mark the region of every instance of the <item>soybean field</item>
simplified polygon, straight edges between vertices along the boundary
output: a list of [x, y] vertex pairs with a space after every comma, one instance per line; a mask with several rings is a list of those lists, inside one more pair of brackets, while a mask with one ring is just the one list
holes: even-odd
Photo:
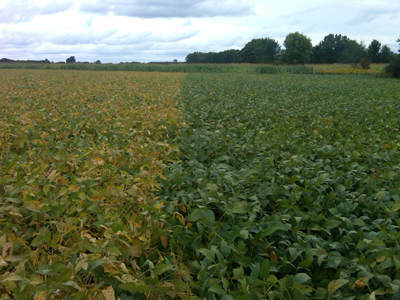
[[361, 75], [270, 74], [220, 74], [58, 70], [1, 70], [0, 86], [0, 299], [303, 299], [400, 299], [400, 220], [400, 84], [398, 80]]

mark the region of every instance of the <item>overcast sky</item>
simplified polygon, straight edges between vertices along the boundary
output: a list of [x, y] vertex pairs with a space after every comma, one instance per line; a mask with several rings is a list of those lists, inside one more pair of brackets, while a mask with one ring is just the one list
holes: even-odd
[[249, 41], [254, 38], [270, 37], [282, 44], [286, 35], [292, 32], [299, 31], [312, 39], [313, 45], [318, 44], [329, 33], [347, 35], [350, 39], [363, 40], [367, 45], [375, 38], [397, 52], [399, 47], [395, 41], [400, 35], [400, 0], [281, 0], [277, 1], [257, 0], [89, 0], [60, 0], [56, 1], [42, 0], [0, 0], [0, 58], [4, 57], [14, 59], [48, 59], [52, 61], [63, 61], [73, 55], [79, 61], [125, 62], [138, 61], [142, 62], [184, 60], [187, 54], [196, 51], [206, 52], [233, 49], [241, 49]]

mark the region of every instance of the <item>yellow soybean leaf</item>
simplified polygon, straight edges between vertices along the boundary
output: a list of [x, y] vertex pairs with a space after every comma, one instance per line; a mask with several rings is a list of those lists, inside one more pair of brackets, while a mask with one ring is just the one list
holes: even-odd
[[68, 189], [64, 187], [65, 188], [61, 188], [59, 192], [59, 196], [61, 196], [67, 193], [68, 191]]
[[34, 300], [46, 300], [47, 296], [47, 292], [45, 291], [40, 291], [36, 292], [36, 293], [34, 297]]
[[8, 213], [12, 216], [19, 217], [23, 217], [21, 214], [16, 212], [11, 211]]
[[328, 291], [330, 294], [334, 292], [349, 282], [349, 280], [343, 279], [337, 279], [339, 280], [334, 280], [329, 283], [328, 286]]
[[104, 272], [108, 273], [112, 273], [116, 270], [112, 267], [114, 266], [108, 265], [103, 265]]
[[11, 255], [12, 254], [12, 250], [13, 244], [12, 242], [8, 242], [3, 246], [2, 253], [2, 257], [6, 257], [7, 256], [7, 252], [10, 248], [11, 249], [9, 254]]
[[352, 287], [353, 290], [359, 289], [365, 286], [366, 285], [364, 281], [365, 280], [364, 278], [360, 278], [356, 280]]
[[96, 157], [97, 158], [93, 159], [93, 163], [95, 166], [99, 166], [97, 165], [101, 166], [105, 164], [105, 162], [102, 158]]
[[74, 185], [69, 185], [68, 190], [72, 192], [78, 192], [79, 191], [79, 187], [78, 187]]
[[379, 264], [379, 262], [383, 262], [386, 258], [386, 256], [384, 255], [381, 256], [376, 258], [376, 260]]
[[186, 206], [183, 204], [178, 204], [178, 206], [183, 212], [187, 212]]
[[38, 259], [39, 255], [38, 250], [34, 250], [36, 251], [32, 251], [29, 256], [30, 260], [32, 264], [35, 268], [37, 267]]
[[129, 250], [130, 254], [134, 257], [140, 257], [142, 254], [142, 249], [140, 245], [134, 244], [136, 245], [132, 245]]
[[176, 212], [175, 215], [175, 216], [182, 225], [185, 226], [185, 220], [183, 216], [184, 215], [179, 214], [181, 213]]
[[0, 267], [7, 266], [8, 265], [6, 261], [4, 260], [2, 256], [0, 256]]
[[164, 248], [167, 248], [168, 246], [168, 242], [167, 235], [163, 234], [161, 234], [160, 237], [161, 242]]
[[106, 289], [101, 291], [103, 292], [102, 293], [106, 300], [115, 300], [115, 294], [114, 290], [112, 286], [110, 286]]
[[23, 278], [21, 276], [13, 274], [14, 275], [11, 275], [7, 277], [3, 280], [1, 282], [19, 281], [23, 280]]

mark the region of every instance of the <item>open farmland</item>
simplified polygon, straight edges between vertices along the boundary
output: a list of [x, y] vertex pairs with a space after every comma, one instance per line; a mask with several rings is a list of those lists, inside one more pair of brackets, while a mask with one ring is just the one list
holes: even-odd
[[366, 76], [203, 74], [108, 72], [59, 70], [2, 70], [0, 81], [0, 268], [0, 284], [2, 299], [177, 299], [393, 299], [400, 288], [399, 212], [400, 208], [400, 81]]

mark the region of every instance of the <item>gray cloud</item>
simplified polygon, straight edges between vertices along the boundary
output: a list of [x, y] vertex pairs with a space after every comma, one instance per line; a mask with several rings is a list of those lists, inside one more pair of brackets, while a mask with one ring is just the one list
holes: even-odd
[[120, 0], [116, 1], [104, 0], [85, 2], [80, 6], [80, 11], [87, 13], [106, 15], [110, 13], [120, 16], [136, 17], [141, 18], [171, 18], [200, 17], [235, 16], [246, 16], [255, 14], [253, 6], [239, 0], [221, 0], [217, 1], [205, 0], [149, 0], [145, 1], [141, 0]]
[[357, 13], [355, 17], [350, 19], [347, 23], [349, 25], [354, 25], [362, 23], [369, 23], [373, 21], [378, 18], [383, 17], [388, 18], [388, 17], [392, 18], [396, 18], [398, 16], [398, 12], [400, 8], [400, 5], [396, 5], [397, 7], [384, 8], [371, 6], [369, 7], [363, 8]]
[[34, 4], [32, 0], [23, 0], [19, 1], [10, 1], [6, 2], [4, 6], [0, 10], [0, 23], [7, 23], [14, 24], [18, 23], [27, 22], [31, 20], [34, 16], [39, 15], [49, 15], [65, 11], [71, 8], [73, 5], [72, 1], [54, 1], [50, 3], [43, 6], [38, 6]]
[[8, 30], [4, 30], [0, 32], [0, 38], [4, 43], [7, 47], [20, 46], [26, 46], [36, 44], [41, 44], [45, 43], [57, 45], [62, 45], [66, 46], [70, 45], [78, 45], [97, 44], [108, 38], [116, 33], [116, 30], [110, 30], [102, 32], [85, 31], [77, 32], [58, 32], [48, 31], [34, 32], [26, 31]]
[[152, 31], [146, 31], [135, 34], [129, 33], [118, 33], [116, 29], [99, 32], [95, 32], [91, 30], [87, 31], [73, 32], [55, 32], [51, 31], [39, 32], [17, 31], [11, 30], [4, 30], [0, 32], [0, 38], [4, 47], [13, 47], [26, 46], [34, 44], [41, 44], [45, 43], [63, 46], [88, 45], [107, 45], [111, 46], [126, 45], [137, 45], [146, 44], [149, 48], [151, 44], [158, 43], [174, 43], [192, 38], [198, 34], [200, 30], [194, 30], [190, 29], [182, 32], [174, 32], [167, 35], [156, 33]]

